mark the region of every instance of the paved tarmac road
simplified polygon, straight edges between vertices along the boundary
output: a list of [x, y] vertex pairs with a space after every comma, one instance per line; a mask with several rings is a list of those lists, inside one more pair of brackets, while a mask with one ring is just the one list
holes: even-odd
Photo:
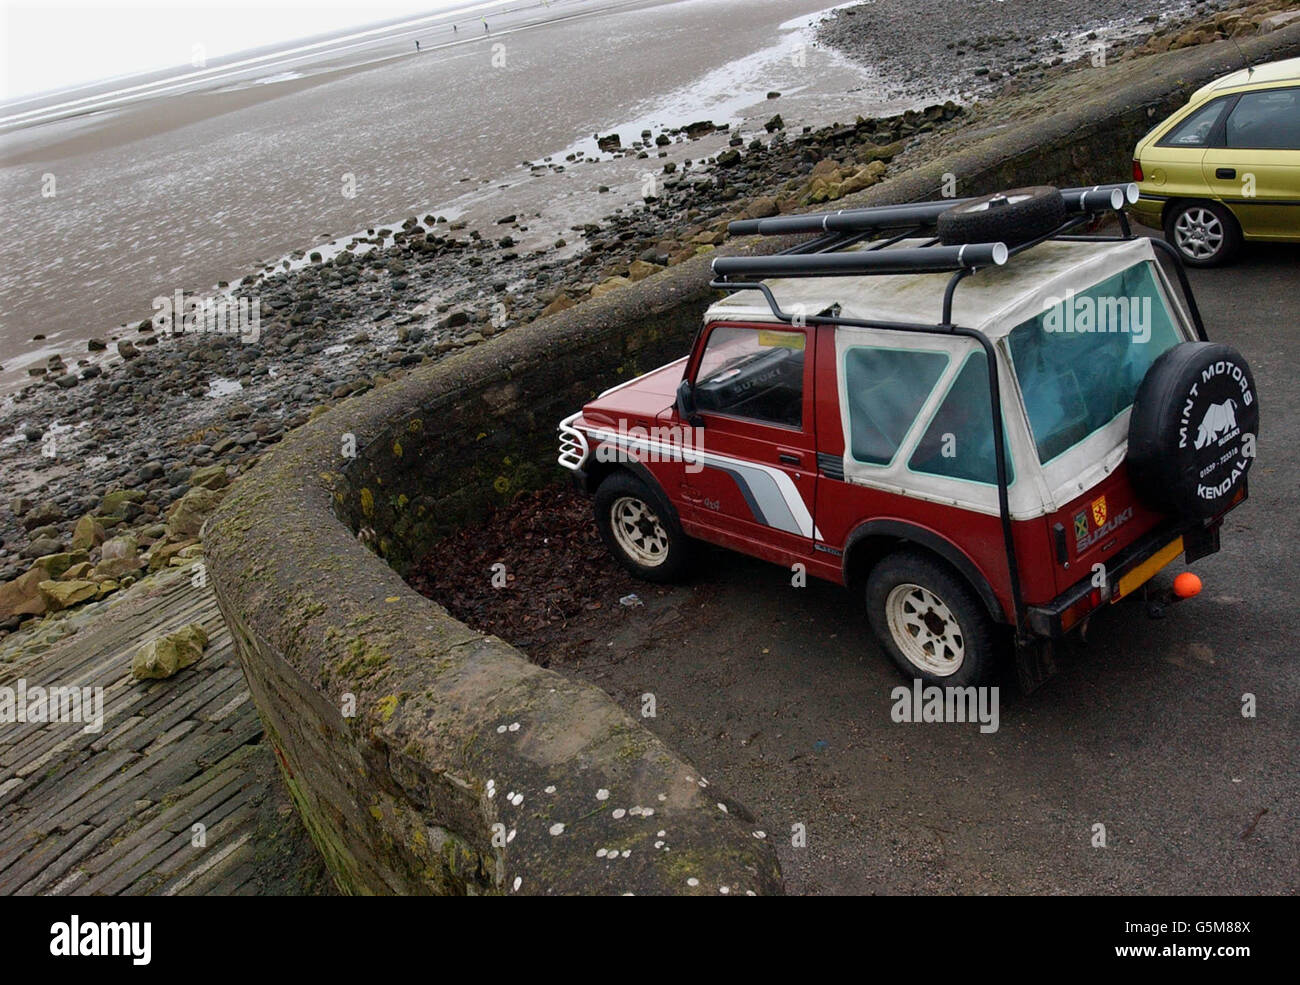
[[[794, 591], [786, 570], [717, 550], [707, 551], [690, 586], [641, 592], [645, 606], [619, 612], [620, 625], [597, 624], [575, 669], [638, 715], [645, 692], [655, 694], [656, 716], [645, 723], [700, 768], [706, 778], [745, 804], [777, 847], [791, 893], [910, 893], [1270, 894], [1300, 892], [1300, 673], [1294, 611], [1300, 580], [1300, 459], [1300, 374], [1293, 363], [1300, 348], [1300, 247], [1257, 247], [1231, 269], [1191, 272], [1211, 337], [1235, 344], [1252, 364], [1261, 398], [1261, 440], [1248, 503], [1225, 521], [1222, 552], [1195, 565], [1206, 586], [1201, 596], [1152, 621], [1139, 600], [1127, 601], [1093, 619], [1088, 641], [1068, 644], [1057, 679], [1028, 698], [1003, 681], [998, 732], [982, 735], [975, 724], [894, 724], [890, 691], [903, 682], [870, 633], [856, 598], [822, 582]], [[1242, 717], [1243, 694], [1256, 696], [1257, 718]], [[805, 825], [807, 847], [792, 846], [792, 825]], [[1093, 847], [1096, 825], [1105, 825], [1106, 847]], [[1181, 561], [1159, 576], [1168, 583]]]

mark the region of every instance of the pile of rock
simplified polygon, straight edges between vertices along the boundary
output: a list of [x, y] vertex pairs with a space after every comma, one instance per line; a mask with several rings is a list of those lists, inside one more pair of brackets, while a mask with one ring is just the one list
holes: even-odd
[[660, 198], [647, 201], [645, 208], [610, 216], [605, 227], [582, 228], [588, 237], [588, 251], [576, 261], [580, 268], [599, 267], [598, 275], [564, 283], [548, 295], [544, 315], [570, 306], [583, 296], [597, 297], [713, 249], [725, 241], [727, 226], [734, 219], [768, 217], [834, 201], [870, 187], [885, 178], [889, 162], [920, 135], [930, 133], [963, 116], [964, 109], [952, 101], [884, 118], [859, 118], [851, 125], [836, 124], [789, 137], [779, 116], [769, 122], [769, 131], [778, 133], [768, 144], [755, 139], [743, 152], [734, 145], [716, 159], [712, 167], [687, 174], [667, 171]]
[[107, 492], [97, 506], [71, 522], [53, 502], [31, 503], [19, 496], [10, 506], [33, 538], [21, 553], [31, 561], [28, 568], [0, 585], [0, 629], [13, 630], [26, 618], [58, 612], [89, 601], [98, 600], [129, 586], [144, 575], [174, 564], [187, 563], [202, 553], [199, 536], [202, 523], [220, 502], [230, 481], [224, 466], [216, 465], [192, 470], [187, 489], [163, 515], [144, 489], [117, 489]]
[[1125, 58], [1186, 48], [1230, 38], [1239, 38], [1273, 31], [1300, 20], [1300, 11], [1295, 8], [1295, 0], [1259, 0], [1215, 14], [1207, 19], [1179, 20], [1154, 33], [1140, 45], [1125, 53]]

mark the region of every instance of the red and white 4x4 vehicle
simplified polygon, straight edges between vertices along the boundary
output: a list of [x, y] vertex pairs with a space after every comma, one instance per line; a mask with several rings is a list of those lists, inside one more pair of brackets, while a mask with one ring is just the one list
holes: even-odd
[[[1164, 242], [1132, 237], [1120, 207], [1137, 192], [1132, 185], [1079, 189], [1029, 188], [981, 198], [732, 223], [732, 233], [819, 234], [780, 255], [716, 258], [715, 286], [736, 292], [710, 307], [689, 356], [607, 391], [561, 423], [561, 461], [593, 493], [597, 523], [610, 550], [634, 575], [661, 582], [683, 573], [696, 538], [847, 585], [865, 604], [872, 627], [904, 673], [936, 684], [967, 685], [989, 681], [1003, 639], [1014, 640], [1022, 683], [1031, 688], [1051, 672], [1051, 643], [1098, 609], [1132, 593], [1181, 555], [1189, 562], [1218, 550], [1222, 516], [1243, 501], [1258, 428], [1258, 402], [1250, 369], [1233, 347], [1208, 342], [1182, 267]], [[1083, 235], [1100, 214], [1118, 214], [1119, 235]], [[1190, 575], [1175, 582], [1181, 596], [1195, 594], [1200, 582]], [[1156, 257], [1170, 251], [1178, 292]]]

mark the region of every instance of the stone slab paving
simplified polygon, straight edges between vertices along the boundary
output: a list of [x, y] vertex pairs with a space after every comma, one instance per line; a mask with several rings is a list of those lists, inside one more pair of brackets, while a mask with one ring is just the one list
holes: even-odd
[[[333, 891], [326, 872], [288, 799], [225, 627], [209, 587], [196, 583], [189, 565], [147, 578], [117, 599], [70, 613], [0, 642], [0, 687], [54, 687], [103, 688], [103, 729], [89, 732], [83, 722], [0, 722], [0, 894], [141, 895], [210, 894], [319, 894]], [[169, 679], [139, 682], [131, 674], [132, 658], [141, 644], [191, 623], [200, 623], [210, 638], [202, 659]]]

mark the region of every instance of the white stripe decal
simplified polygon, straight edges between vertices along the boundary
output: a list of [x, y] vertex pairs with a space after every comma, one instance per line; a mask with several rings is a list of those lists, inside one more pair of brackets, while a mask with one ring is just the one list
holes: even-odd
[[[590, 429], [590, 435], [611, 442], [620, 447], [628, 446], [651, 453], [662, 459], [673, 461], [699, 462], [730, 470], [743, 476], [743, 471], [754, 470], [762, 472], [773, 482], [797, 528], [788, 532], [822, 541], [822, 537], [814, 522], [801, 493], [787, 472], [778, 468], [760, 463], [733, 458], [695, 449], [684, 455], [680, 447], [647, 438], [636, 437], [598, 429]], [[760, 491], [751, 487], [751, 494], [757, 499]]]

